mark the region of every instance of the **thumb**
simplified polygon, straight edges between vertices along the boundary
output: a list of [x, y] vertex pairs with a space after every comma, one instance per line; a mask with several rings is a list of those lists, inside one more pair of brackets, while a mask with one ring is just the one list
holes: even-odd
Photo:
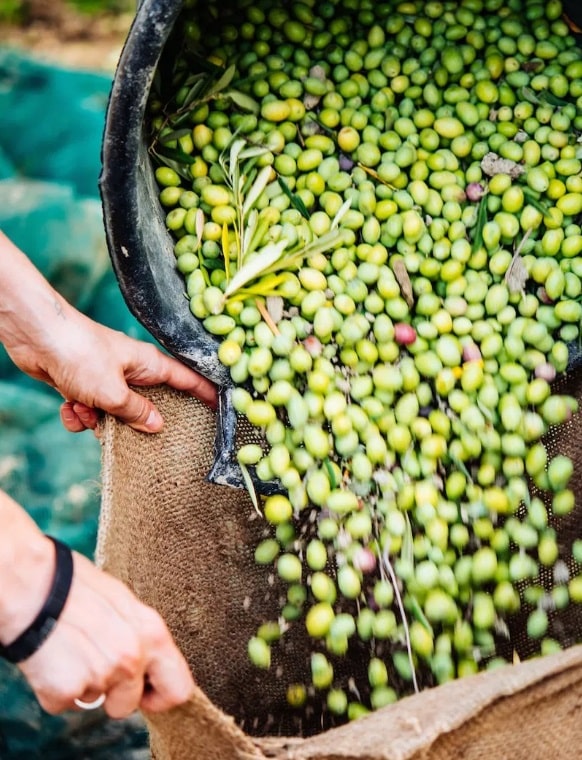
[[124, 404], [115, 410], [114, 414], [120, 420], [136, 430], [143, 432], [152, 433], [160, 431], [163, 426], [163, 418], [153, 403], [135, 391], [130, 390], [124, 401]]

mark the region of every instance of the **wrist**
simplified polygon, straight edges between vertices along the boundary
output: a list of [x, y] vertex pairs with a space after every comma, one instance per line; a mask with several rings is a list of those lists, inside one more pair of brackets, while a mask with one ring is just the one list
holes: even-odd
[[70, 592], [73, 577], [74, 567], [73, 557], [70, 549], [57, 539], [49, 537], [54, 546], [55, 554], [55, 568], [49, 592], [40, 610], [31, 623], [13, 640], [7, 645], [0, 644], [0, 657], [14, 663], [20, 663], [26, 661], [41, 648], [54, 629], [65, 606]]
[[61, 328], [61, 324], [66, 322], [68, 313], [72, 308], [65, 300], [50, 284], [26, 256], [5, 236], [0, 231], [0, 342], [4, 344], [8, 351], [18, 350], [25, 346], [41, 351], [51, 345]]
[[[0, 593], [0, 643], [6, 645], [15, 640], [33, 621], [41, 609], [50, 590], [55, 570], [55, 551], [53, 543], [34, 526], [17, 525], [14, 529], [12, 524], [2, 531], [4, 538], [0, 542], [0, 577], [2, 581]], [[2, 524], [2, 514], [0, 510], [0, 524]]]

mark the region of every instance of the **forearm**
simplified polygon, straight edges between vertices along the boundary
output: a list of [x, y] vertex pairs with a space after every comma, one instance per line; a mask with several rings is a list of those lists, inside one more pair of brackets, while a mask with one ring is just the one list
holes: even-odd
[[26, 256], [0, 231], [0, 342], [10, 349], [24, 344], [42, 347], [50, 345], [72, 308], [54, 289]]
[[28, 627], [40, 610], [49, 592], [54, 572], [54, 548], [51, 541], [46, 538], [26, 512], [8, 496], [0, 490], [0, 643], [9, 644]]
[[[192, 694], [193, 680], [186, 662], [176, 647], [166, 626], [157, 613], [144, 605], [119, 581], [100, 571], [84, 557], [74, 553], [74, 572], [70, 589], [57, 623], [37, 649], [18, 663], [44, 710], [54, 714], [73, 708], [77, 700], [92, 701], [102, 693], [106, 695], [104, 708], [112, 718], [124, 718], [139, 707], [149, 711], [167, 710], [187, 700]], [[55, 554], [53, 542], [46, 538], [27, 514], [12, 500], [0, 490], [0, 643], [10, 645], [30, 626], [41, 610], [50, 592], [55, 572]], [[146, 681], [150, 687], [144, 691]]]
[[[68, 401], [67, 417], [63, 416], [66, 427], [75, 432], [97, 426], [97, 409], [109, 412], [141, 431], [156, 432], [162, 428], [163, 420], [151, 402], [129, 388], [129, 384], [139, 386], [167, 384], [179, 390], [185, 390], [211, 406], [216, 407], [216, 389], [211, 383], [176, 360], [166, 356], [152, 345], [131, 338], [117, 331], [98, 324], [66, 302], [18, 248], [0, 231], [0, 339], [14, 363], [25, 373], [54, 387]], [[78, 411], [73, 407], [77, 401]]]

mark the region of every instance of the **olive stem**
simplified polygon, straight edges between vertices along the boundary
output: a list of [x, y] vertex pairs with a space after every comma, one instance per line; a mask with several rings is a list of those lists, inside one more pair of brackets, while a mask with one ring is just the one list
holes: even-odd
[[264, 305], [259, 299], [255, 299], [255, 304], [263, 319], [275, 336], [279, 335], [280, 331], [275, 323], [271, 317], [268, 311]]
[[397, 188], [394, 185], [382, 179], [376, 171], [367, 167], [361, 163], [357, 163], [358, 168], [362, 169], [365, 173], [372, 177], [382, 184], [396, 192]]
[[514, 253], [514, 258], [518, 256], [523, 248], [533, 230], [530, 226], [525, 232], [525, 233], [518, 246]]
[[387, 548], [382, 554], [382, 561], [388, 572], [393, 586], [395, 595], [402, 618], [405, 633], [407, 652], [411, 667], [412, 679], [415, 693], [419, 693], [419, 689], [416, 676], [413, 659], [409, 630], [403, 603], [399, 589], [397, 579], [389, 559]]

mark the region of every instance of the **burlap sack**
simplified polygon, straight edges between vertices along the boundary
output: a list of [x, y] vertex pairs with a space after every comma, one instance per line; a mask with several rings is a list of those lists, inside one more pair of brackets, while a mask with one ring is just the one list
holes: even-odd
[[[206, 483], [204, 478], [212, 461], [216, 415], [196, 400], [164, 387], [146, 390], [167, 420], [163, 432], [155, 436], [140, 434], [108, 418], [102, 431], [103, 495], [98, 561], [162, 614], [191, 666], [199, 688], [190, 704], [159, 716], [148, 717], [154, 760], [350, 760], [458, 760], [546, 759], [551, 752], [557, 758], [579, 758], [582, 752], [582, 722], [578, 711], [582, 703], [582, 647], [429, 689], [349, 725], [331, 729], [309, 738], [286, 738], [313, 732], [313, 724], [303, 727], [286, 707], [284, 684], [302, 675], [304, 641], [293, 640], [271, 672], [258, 671], [247, 662], [246, 643], [258, 624], [276, 612], [278, 589], [254, 563], [253, 550], [263, 528], [245, 492]], [[575, 419], [552, 437], [551, 446], [579, 459], [579, 419]], [[567, 546], [579, 533], [579, 514], [574, 514], [560, 532], [560, 543]], [[571, 616], [563, 635], [566, 644], [578, 638], [579, 616]]]

